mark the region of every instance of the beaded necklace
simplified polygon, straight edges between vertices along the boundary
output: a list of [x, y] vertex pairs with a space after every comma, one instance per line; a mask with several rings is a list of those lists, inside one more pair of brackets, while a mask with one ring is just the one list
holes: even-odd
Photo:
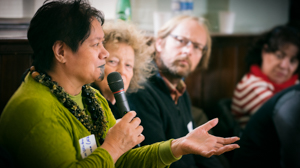
[[[87, 107], [86, 106], [83, 110], [78, 106], [76, 102], [74, 102], [64, 90], [61, 86], [59, 86], [57, 82], [51, 80], [51, 77], [45, 73], [43, 73], [32, 70], [34, 67], [30, 69], [31, 71], [31, 76], [38, 82], [48, 87], [50, 90], [56, 97], [76, 118], [78, 120], [85, 126], [90, 133], [95, 135], [98, 139], [101, 145], [105, 139], [101, 138], [106, 130], [106, 125], [107, 121], [106, 120], [102, 109], [98, 101], [95, 96], [95, 92], [92, 90], [90, 85], [83, 85], [82, 90], [83, 102], [85, 102]], [[91, 114], [91, 116], [87, 115], [85, 112], [86, 107]]]

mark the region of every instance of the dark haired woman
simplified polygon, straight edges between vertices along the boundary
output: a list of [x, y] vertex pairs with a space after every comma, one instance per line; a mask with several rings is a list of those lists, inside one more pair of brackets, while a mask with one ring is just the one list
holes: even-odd
[[236, 86], [232, 103], [232, 112], [240, 124], [244, 128], [250, 118], [261, 106], [265, 102], [271, 97], [278, 92], [297, 83], [298, 83], [299, 63], [300, 53], [299, 55], [300, 43], [299, 33], [294, 28], [286, 26], [278, 26], [263, 35], [255, 44], [246, 57], [247, 66], [249, 71]]

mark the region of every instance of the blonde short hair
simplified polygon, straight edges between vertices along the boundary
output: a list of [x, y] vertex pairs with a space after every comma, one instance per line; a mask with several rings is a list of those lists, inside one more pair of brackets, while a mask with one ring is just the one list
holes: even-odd
[[105, 35], [105, 40], [104, 47], [106, 42], [112, 42], [116, 47], [118, 43], [125, 43], [133, 48], [135, 57], [134, 61], [133, 76], [130, 82], [129, 88], [126, 92], [135, 92], [139, 89], [144, 87], [140, 85], [145, 82], [152, 74], [153, 69], [155, 68], [152, 63], [151, 63], [153, 59], [151, 55], [154, 51], [154, 45], [148, 44], [150, 37], [147, 38], [142, 31], [138, 30], [134, 25], [127, 22], [121, 20], [116, 21], [111, 21], [105, 22], [103, 26], [103, 30]]
[[171, 19], [162, 26], [159, 30], [157, 34], [157, 39], [161, 39], [163, 40], [175, 29], [177, 25], [186, 20], [193, 20], [199, 23], [199, 25], [203, 26], [207, 35], [207, 43], [205, 47], [207, 49], [203, 52], [203, 56], [200, 62], [200, 66], [198, 67], [205, 69], [208, 67], [211, 50], [211, 46], [212, 44], [210, 34], [207, 25], [207, 21], [203, 18], [196, 17], [194, 16], [185, 15], [181, 15]]

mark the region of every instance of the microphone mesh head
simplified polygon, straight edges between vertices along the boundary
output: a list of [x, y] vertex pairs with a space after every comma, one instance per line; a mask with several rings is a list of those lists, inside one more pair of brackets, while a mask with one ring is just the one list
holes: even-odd
[[121, 76], [120, 73], [116, 72], [111, 72], [113, 73], [110, 73], [107, 77], [108, 84], [112, 92], [114, 92], [124, 89], [124, 84]]

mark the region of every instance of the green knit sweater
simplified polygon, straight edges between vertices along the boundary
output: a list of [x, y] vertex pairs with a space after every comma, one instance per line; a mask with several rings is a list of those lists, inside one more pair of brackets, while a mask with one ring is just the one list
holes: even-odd
[[[28, 74], [25, 80], [14, 94], [7, 104], [0, 118], [0, 145], [7, 150], [16, 164], [22, 167], [52, 167], [101, 167], [105, 168], [116, 167], [140, 167], [164, 167], [168, 166], [173, 162], [177, 160], [172, 154], [170, 148], [170, 141], [163, 142], [130, 150], [120, 157], [115, 165], [113, 159], [107, 151], [99, 146], [93, 153], [86, 158], [82, 159], [80, 151], [79, 139], [91, 135], [89, 131], [65, 108], [49, 90], [49, 88], [37, 82]], [[105, 99], [99, 92], [95, 90], [97, 99], [101, 102], [101, 106], [105, 114], [107, 121], [107, 130], [117, 123]]]

